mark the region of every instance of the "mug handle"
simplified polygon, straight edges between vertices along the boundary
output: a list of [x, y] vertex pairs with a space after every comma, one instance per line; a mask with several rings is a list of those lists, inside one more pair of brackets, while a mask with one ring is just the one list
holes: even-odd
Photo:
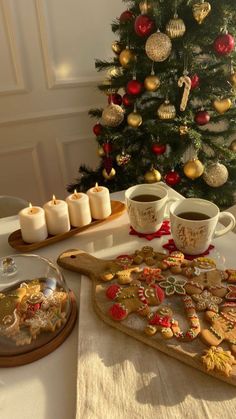
[[165, 210], [164, 219], [169, 219], [170, 215], [169, 208], [170, 210], [170, 204], [172, 203], [180, 200], [180, 198], [169, 198], [166, 202], [166, 208]]
[[221, 229], [217, 231], [215, 231], [214, 236], [214, 238], [216, 238], [224, 235], [230, 231], [235, 227], [236, 223], [235, 217], [229, 212], [220, 212], [219, 217], [219, 221], [223, 218], [228, 218], [230, 221], [229, 225], [224, 228]]

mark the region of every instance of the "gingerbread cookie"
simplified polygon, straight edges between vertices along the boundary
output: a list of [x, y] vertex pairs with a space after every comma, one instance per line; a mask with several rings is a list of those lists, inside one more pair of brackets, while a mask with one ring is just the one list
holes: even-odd
[[178, 279], [170, 276], [163, 281], [162, 281], [159, 283], [160, 287], [165, 289], [165, 292], [166, 296], [170, 296], [176, 294], [181, 295], [185, 295], [186, 293], [184, 287], [187, 281], [181, 280]]
[[185, 331], [182, 331], [178, 323], [178, 321], [173, 321], [172, 319], [172, 329], [175, 337], [180, 340], [185, 341], [191, 341], [197, 337], [200, 332], [201, 328], [200, 326], [200, 322], [196, 312], [195, 306], [191, 297], [187, 295], [185, 295], [182, 299], [187, 317], [188, 321], [190, 325], [189, 329], [184, 332]]
[[147, 335], [150, 336], [156, 335], [155, 334], [159, 331], [165, 340], [173, 337], [173, 332], [171, 328], [172, 324], [173, 313], [170, 307], [166, 306], [163, 306], [159, 308], [154, 312], [149, 315], [149, 323], [144, 330]]
[[234, 357], [231, 353], [230, 351], [224, 351], [223, 348], [219, 347], [212, 346], [212, 347], [206, 350], [204, 350], [205, 355], [202, 356], [201, 359], [203, 363], [207, 370], [208, 371], [212, 371], [214, 370], [228, 377], [231, 375], [233, 366], [234, 365], [236, 364], [236, 361]]
[[236, 303], [227, 303], [222, 306], [219, 314], [212, 311], [206, 311], [206, 318], [211, 324], [211, 328], [202, 330], [201, 334], [201, 338], [206, 345], [215, 346], [219, 346], [222, 341], [227, 341], [233, 354], [236, 355]]
[[236, 301], [236, 285], [228, 285], [227, 290], [228, 288], [228, 291], [225, 297], [226, 300]]
[[186, 292], [191, 295], [194, 294], [200, 294], [205, 289], [209, 290], [213, 295], [220, 297], [224, 297], [227, 293], [227, 289], [222, 283], [227, 277], [226, 272], [221, 270], [216, 269], [212, 269], [212, 270], [201, 272], [197, 275], [193, 277], [186, 283], [185, 288]]
[[156, 262], [156, 254], [151, 246], [145, 246], [140, 250], [136, 250], [134, 254], [133, 259], [134, 263], [140, 265], [138, 264], [144, 263], [147, 265], [151, 266], [155, 264]]
[[228, 275], [227, 281], [231, 283], [236, 283], [236, 270], [228, 269], [227, 268], [226, 272]]
[[106, 291], [106, 295], [108, 298], [116, 301], [116, 303], [111, 306], [109, 310], [109, 314], [112, 319], [119, 321], [123, 320], [131, 313], [135, 312], [142, 316], [147, 316], [150, 312], [150, 306], [159, 305], [163, 300], [165, 295], [162, 289], [158, 285], [154, 284], [147, 286], [141, 286], [140, 281], [127, 287], [123, 287], [117, 284], [114, 284], [108, 287]]
[[215, 296], [209, 291], [206, 289], [200, 294], [193, 294], [192, 297], [195, 302], [196, 300], [196, 309], [199, 311], [208, 310], [213, 311], [217, 313], [219, 309], [219, 304], [223, 301], [222, 298]]
[[145, 267], [139, 274], [137, 277], [140, 281], [144, 281], [148, 284], [149, 284], [162, 281], [164, 279], [164, 275], [163, 277], [162, 273], [161, 269], [157, 268], [153, 268]]

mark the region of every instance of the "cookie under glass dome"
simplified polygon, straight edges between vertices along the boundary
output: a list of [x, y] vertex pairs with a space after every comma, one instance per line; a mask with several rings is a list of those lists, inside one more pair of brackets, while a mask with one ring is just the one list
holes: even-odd
[[20, 254], [0, 258], [0, 356], [2, 360], [5, 357], [16, 356], [25, 353], [33, 351], [50, 343], [62, 332], [70, 316], [71, 310], [71, 296], [61, 272], [53, 263], [46, 259], [36, 255], [31, 255]]

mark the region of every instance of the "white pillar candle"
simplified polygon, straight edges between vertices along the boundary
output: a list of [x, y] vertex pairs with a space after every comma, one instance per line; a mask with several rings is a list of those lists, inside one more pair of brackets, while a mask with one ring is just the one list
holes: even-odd
[[68, 205], [70, 221], [71, 225], [75, 227], [82, 227], [87, 225], [90, 224], [92, 219], [91, 216], [89, 201], [89, 196], [84, 193], [79, 193], [75, 190], [73, 194], [69, 195], [66, 199], [66, 201]]
[[29, 207], [22, 209], [19, 213], [19, 218], [21, 233], [23, 240], [27, 243], [33, 243], [42, 241], [46, 239], [48, 235], [46, 224], [45, 213], [43, 208], [36, 206], [32, 207], [29, 203]]
[[70, 225], [68, 207], [67, 203], [63, 200], [56, 199], [54, 195], [52, 200], [47, 202], [43, 207], [45, 211], [46, 220], [48, 231], [49, 234], [54, 235], [61, 234], [66, 232], [70, 230]]
[[87, 192], [89, 199], [91, 214], [93, 219], [98, 219], [96, 220], [108, 218], [107, 217], [111, 214], [111, 205], [109, 191], [106, 187], [100, 186], [99, 187], [96, 183], [95, 187], [90, 188]]

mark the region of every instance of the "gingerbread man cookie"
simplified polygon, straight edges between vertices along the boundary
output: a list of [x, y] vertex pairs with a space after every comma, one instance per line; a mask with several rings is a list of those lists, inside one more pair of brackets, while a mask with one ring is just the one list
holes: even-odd
[[233, 354], [236, 355], [236, 303], [229, 302], [231, 303], [226, 303], [222, 306], [219, 314], [212, 311], [206, 311], [206, 318], [211, 324], [211, 328], [202, 330], [201, 334], [201, 338], [206, 345], [214, 346], [218, 347], [222, 341], [227, 341]]
[[144, 330], [147, 335], [151, 336], [155, 335], [158, 331], [160, 331], [163, 338], [168, 339], [173, 337], [173, 332], [171, 328], [172, 324], [173, 313], [170, 307], [166, 306], [162, 306], [157, 309], [156, 312], [151, 313], [149, 316], [149, 323]]
[[226, 280], [227, 276], [226, 272], [221, 270], [216, 269], [212, 269], [207, 271], [201, 272], [190, 279], [188, 281], [185, 286], [186, 292], [191, 295], [194, 294], [200, 294], [205, 289], [209, 290], [213, 294], [219, 297], [223, 297], [227, 294], [227, 289], [222, 283], [222, 281]]
[[150, 312], [150, 306], [159, 305], [163, 300], [165, 295], [162, 289], [158, 285], [154, 284], [147, 286], [142, 286], [140, 282], [136, 281], [138, 282], [127, 287], [123, 287], [117, 284], [110, 285], [106, 291], [106, 295], [109, 299], [117, 301], [111, 306], [109, 310], [109, 314], [112, 319], [119, 321], [123, 320], [131, 313], [135, 312], [142, 316], [147, 316]]

